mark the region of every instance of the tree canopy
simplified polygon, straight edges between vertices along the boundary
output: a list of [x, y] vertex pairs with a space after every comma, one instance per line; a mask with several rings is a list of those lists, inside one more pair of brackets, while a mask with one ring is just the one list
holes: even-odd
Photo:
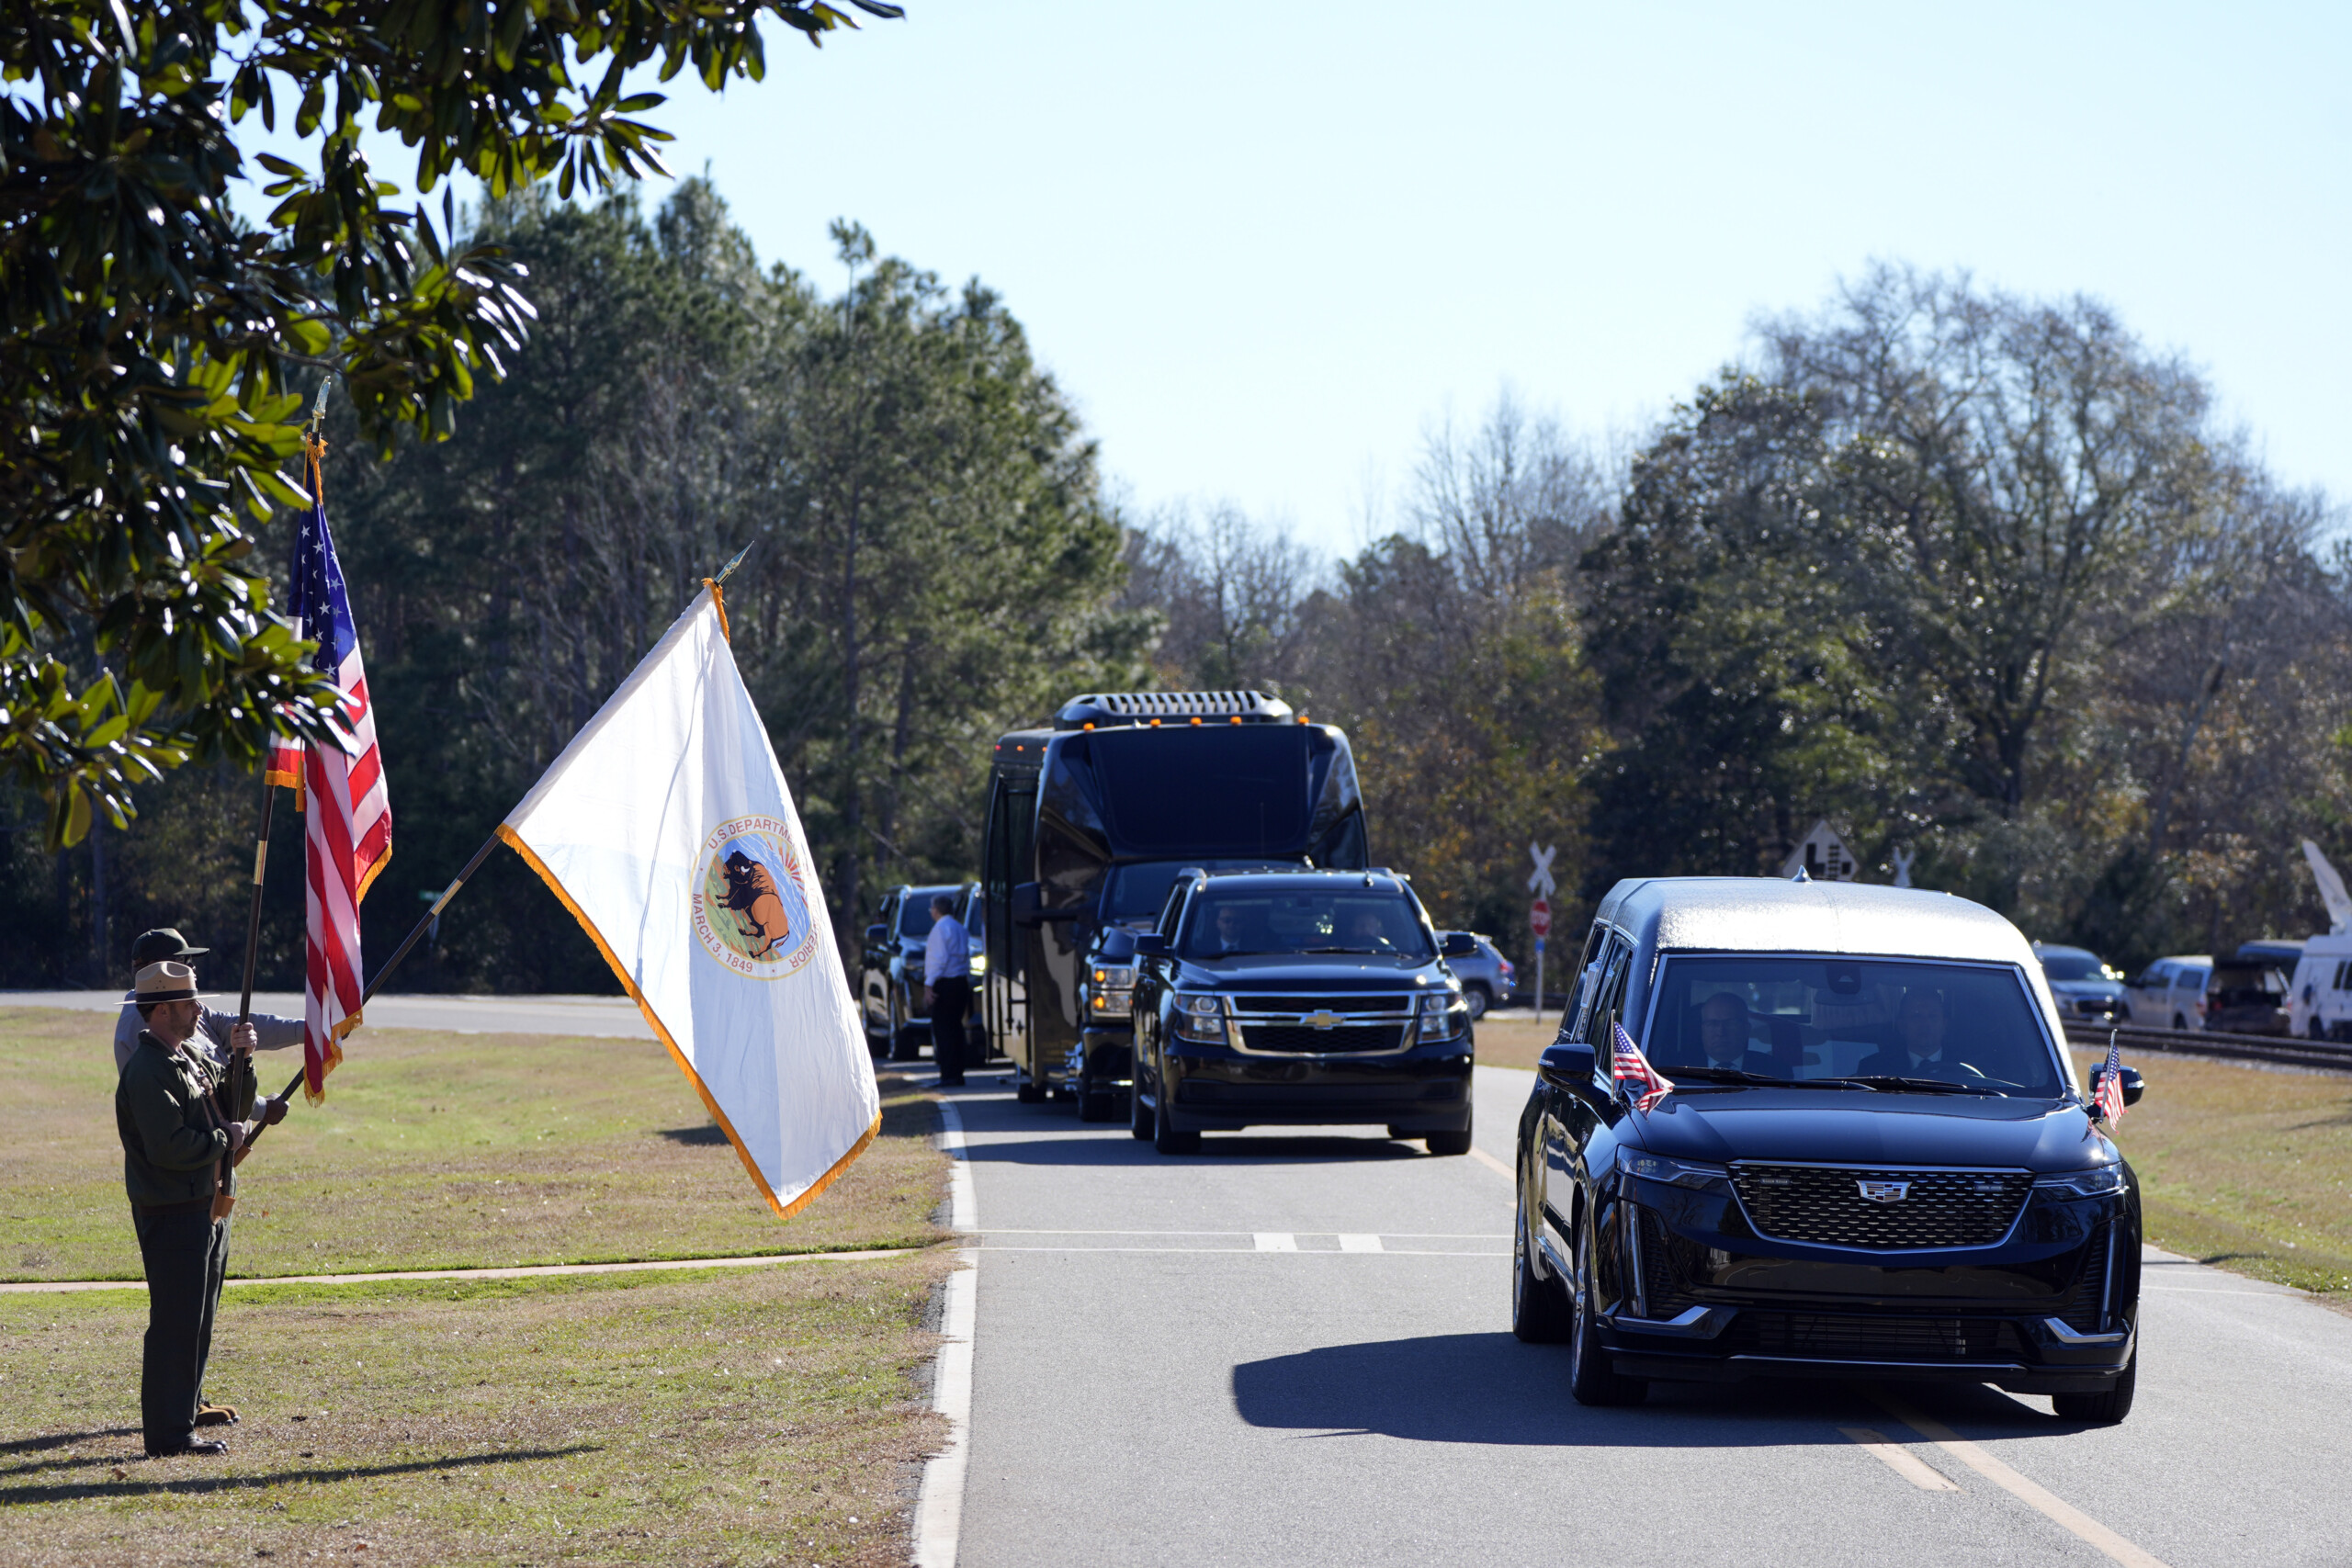
[[[656, 169], [661, 131], [641, 118], [662, 95], [624, 90], [634, 70], [692, 71], [708, 87], [764, 73], [760, 22], [771, 17], [816, 41], [849, 17], [818, 0], [401, 0], [358, 7], [283, 0], [57, 0], [0, 12], [0, 771], [47, 799], [51, 844], [77, 841], [98, 813], [119, 826], [134, 809], [134, 786], [195, 756], [255, 761], [275, 728], [321, 734], [334, 697], [269, 602], [254, 534], [277, 509], [304, 503], [279, 467], [300, 452], [303, 386], [332, 371], [348, 398], [356, 437], [388, 454], [401, 432], [446, 438], [480, 378], [502, 376], [522, 346], [532, 312], [522, 265], [484, 238], [460, 243], [445, 186], [440, 224], [421, 197], [464, 171], [499, 197], [549, 179], [566, 196]], [[232, 188], [250, 176], [235, 135], [249, 121], [275, 130], [282, 115], [316, 165], [261, 153], [275, 207], [258, 228], [236, 217]], [[415, 150], [413, 205], [368, 165], [359, 133], [371, 124]], [[877, 17], [901, 13], [875, 0], [847, 2]]]

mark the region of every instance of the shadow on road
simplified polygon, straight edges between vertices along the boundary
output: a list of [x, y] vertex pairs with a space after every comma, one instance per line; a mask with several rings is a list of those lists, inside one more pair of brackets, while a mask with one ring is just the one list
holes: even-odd
[[[1205, 1134], [1198, 1154], [1172, 1156], [1162, 1156], [1120, 1131], [1117, 1136], [1020, 1138], [1008, 1140], [997, 1137], [967, 1144], [965, 1156], [971, 1161], [1074, 1167], [1283, 1165], [1406, 1161], [1430, 1157], [1419, 1147], [1374, 1135], [1351, 1137], [1324, 1134], [1288, 1137], [1250, 1134]], [[1068, 1132], [1102, 1134], [1103, 1128], [1079, 1125], [1073, 1122]], [[1001, 1128], [986, 1124], [975, 1130], [995, 1134]]]
[[[1855, 1385], [1836, 1382], [1759, 1380], [1738, 1383], [1655, 1383], [1646, 1404], [1624, 1410], [1577, 1406], [1568, 1393], [1566, 1348], [1526, 1345], [1500, 1331], [1335, 1346], [1237, 1366], [1231, 1377], [1236, 1410], [1250, 1425], [1317, 1436], [1374, 1434], [1418, 1441], [1510, 1445], [1706, 1448], [1846, 1443], [1841, 1423], [1883, 1427], [1894, 1419]], [[1987, 1386], [1942, 1384], [1895, 1388], [1903, 1398], [1983, 1436], [2044, 1434], [2064, 1428], [2050, 1417]]]

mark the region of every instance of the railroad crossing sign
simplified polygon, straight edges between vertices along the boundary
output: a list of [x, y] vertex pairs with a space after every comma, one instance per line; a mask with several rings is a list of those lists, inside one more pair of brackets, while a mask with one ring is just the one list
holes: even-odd
[[1529, 847], [1534, 869], [1527, 883], [1529, 889], [1542, 901], [1556, 889], [1556, 883], [1549, 869], [1555, 854], [1556, 846], [1543, 846], [1532, 841]]
[[1547, 900], [1539, 897], [1532, 903], [1530, 916], [1531, 931], [1539, 941], [1548, 937], [1551, 922], [1551, 910]]
[[1858, 868], [1856, 861], [1826, 820], [1821, 818], [1791, 854], [1781, 869], [1782, 878], [1792, 878], [1801, 868], [1810, 880], [1854, 881]]

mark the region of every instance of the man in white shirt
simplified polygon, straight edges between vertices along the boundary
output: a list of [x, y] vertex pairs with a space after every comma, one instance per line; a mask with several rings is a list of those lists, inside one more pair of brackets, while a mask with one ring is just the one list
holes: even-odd
[[944, 895], [933, 897], [930, 908], [934, 919], [926, 940], [924, 966], [925, 1005], [930, 1022], [939, 1087], [956, 1087], [964, 1083], [963, 1062], [966, 1021], [970, 1000], [969, 938], [964, 926], [953, 916], [953, 900]]

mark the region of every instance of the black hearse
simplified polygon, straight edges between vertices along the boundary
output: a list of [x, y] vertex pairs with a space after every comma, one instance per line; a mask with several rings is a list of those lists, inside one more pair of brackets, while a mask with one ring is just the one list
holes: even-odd
[[1138, 936], [1131, 1132], [1166, 1155], [1196, 1151], [1203, 1131], [1264, 1125], [1385, 1124], [1391, 1138], [1423, 1138], [1431, 1155], [1467, 1155], [1472, 1136], [1473, 1025], [1462, 986], [1442, 960], [1477, 951], [1469, 932], [1441, 940], [1405, 879], [1383, 868], [1359, 872], [1298, 870], [1222, 872], [1188, 868], [1179, 874], [1153, 930]]
[[1133, 1029], [1126, 1011], [1134, 931], [1151, 926], [1180, 868], [1253, 865], [1364, 867], [1368, 851], [1363, 807], [1348, 739], [1337, 727], [1312, 724], [1280, 700], [1256, 691], [1087, 694], [1066, 703], [1048, 728], [1008, 733], [996, 744], [984, 844], [981, 890], [988, 959], [980, 1014], [996, 1048], [1014, 1062], [1018, 1098], [1033, 1102], [1052, 1092], [1076, 1098], [1089, 1120], [1112, 1116], [1130, 1075]]
[[[1996, 912], [1944, 893], [1756, 877], [1621, 881], [1600, 905], [1559, 1040], [1545, 1050], [1519, 1131], [1512, 1321], [1521, 1340], [1568, 1342], [1570, 1393], [1588, 1404], [1637, 1401], [1650, 1380], [1722, 1380], [1760, 1375], [1953, 1379], [2051, 1394], [2063, 1418], [2120, 1421], [2133, 1399], [2141, 1252], [2140, 1186], [2076, 1081], [2057, 1008], [2025, 938]], [[1620, 1025], [1674, 1089], [1646, 1111], [1611, 1079], [1610, 1043]], [[2123, 1069], [2124, 1103], [2139, 1099], [2139, 1075]]]

